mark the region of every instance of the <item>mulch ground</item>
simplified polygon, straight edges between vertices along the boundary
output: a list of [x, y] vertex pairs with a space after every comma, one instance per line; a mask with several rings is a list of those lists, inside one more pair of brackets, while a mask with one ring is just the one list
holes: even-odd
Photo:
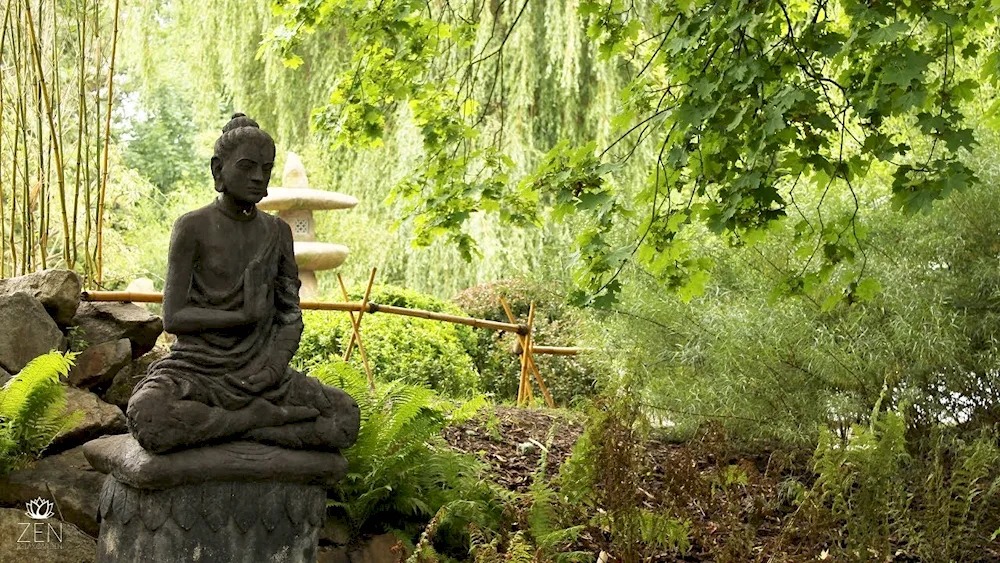
[[[646, 442], [642, 450], [642, 478], [633, 498], [636, 505], [690, 522], [690, 548], [683, 556], [667, 550], [646, 549], [639, 561], [692, 562], [710, 561], [792, 563], [839, 560], [826, 552], [828, 538], [837, 532], [818, 515], [796, 505], [796, 494], [812, 486], [813, 475], [809, 469], [810, 452], [784, 452], [765, 449], [746, 453], [732, 449], [718, 428], [707, 427], [696, 439], [680, 444], [653, 439]], [[511, 491], [527, 493], [541, 462], [542, 449], [547, 446], [546, 476], [557, 489], [559, 468], [568, 459], [585, 426], [582, 415], [563, 410], [499, 408], [494, 413], [445, 430], [445, 440], [456, 450], [477, 456], [487, 467], [491, 479]], [[568, 549], [598, 554], [602, 551], [614, 552], [607, 529], [588, 527]], [[917, 561], [900, 554], [890, 561], [897, 563]], [[1000, 561], [1000, 553], [990, 553], [982, 561]], [[586, 513], [576, 514], [585, 522]]]

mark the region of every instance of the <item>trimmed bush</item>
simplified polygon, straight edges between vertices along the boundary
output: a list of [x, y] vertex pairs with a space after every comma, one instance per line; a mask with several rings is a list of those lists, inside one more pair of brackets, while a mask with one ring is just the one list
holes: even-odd
[[[479, 385], [476, 370], [467, 349], [473, 347], [474, 336], [469, 328], [453, 324], [394, 315], [377, 314], [365, 314], [362, 324], [362, 337], [370, 364], [376, 377], [386, 380], [397, 380], [416, 385], [423, 385], [451, 397], [467, 397], [475, 393]], [[350, 317], [343, 313], [307, 311], [304, 315], [305, 328], [298, 352], [292, 363], [297, 367], [305, 370], [341, 358], [352, 334]], [[380, 304], [462, 314], [456, 307], [433, 297], [395, 287], [380, 287], [373, 290], [370, 300]], [[351, 359], [351, 365], [364, 372], [361, 354], [355, 349]], [[351, 295], [352, 299], [361, 300], [361, 295]]]

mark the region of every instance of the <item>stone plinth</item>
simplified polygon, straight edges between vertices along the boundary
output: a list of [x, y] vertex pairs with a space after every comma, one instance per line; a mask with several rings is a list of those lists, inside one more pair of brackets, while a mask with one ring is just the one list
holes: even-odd
[[108, 474], [101, 493], [99, 512], [98, 562], [136, 562], [163, 563], [179, 561], [232, 562], [315, 562], [319, 532], [325, 523], [326, 488], [346, 474], [347, 462], [339, 453], [292, 450], [249, 442], [234, 442], [157, 455], [145, 452], [129, 434], [94, 440], [83, 447], [90, 465]]

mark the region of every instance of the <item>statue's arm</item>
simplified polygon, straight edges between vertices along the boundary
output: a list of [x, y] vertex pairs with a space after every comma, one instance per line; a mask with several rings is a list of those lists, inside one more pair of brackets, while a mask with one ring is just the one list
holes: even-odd
[[197, 239], [195, 235], [195, 226], [188, 216], [183, 216], [174, 223], [168, 256], [167, 276], [164, 289], [163, 304], [163, 322], [165, 331], [174, 334], [195, 333], [226, 328], [246, 324], [252, 322], [244, 311], [228, 311], [194, 306], [190, 302], [189, 295], [192, 278], [192, 270], [197, 250]]
[[298, 293], [301, 283], [298, 277], [298, 269], [294, 255], [294, 245], [290, 227], [283, 221], [279, 221], [279, 253], [278, 278], [275, 285], [275, 305], [277, 310], [276, 321], [278, 325], [278, 332], [275, 343], [272, 366], [278, 373], [282, 373], [297, 350], [303, 329], [303, 324]]

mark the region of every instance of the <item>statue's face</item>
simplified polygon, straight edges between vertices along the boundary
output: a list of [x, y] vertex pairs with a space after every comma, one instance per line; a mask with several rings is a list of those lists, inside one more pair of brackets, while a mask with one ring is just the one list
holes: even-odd
[[224, 161], [217, 157], [213, 157], [212, 166], [213, 174], [217, 182], [221, 182], [221, 191], [227, 194], [239, 203], [256, 204], [266, 196], [275, 154], [274, 146], [263, 140], [251, 140], [239, 144], [227, 155]]

